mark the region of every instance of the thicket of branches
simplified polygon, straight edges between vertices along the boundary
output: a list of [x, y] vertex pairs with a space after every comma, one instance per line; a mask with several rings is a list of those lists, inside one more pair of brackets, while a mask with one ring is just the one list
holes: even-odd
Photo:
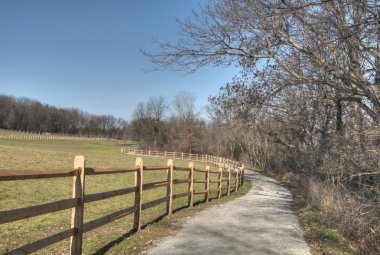
[[210, 98], [213, 123], [222, 134], [233, 138], [227, 147], [232, 156], [247, 160], [255, 167], [290, 174], [297, 186], [301, 188], [314, 206], [324, 213], [326, 222], [343, 230], [349, 238], [357, 243], [356, 253], [380, 254], [380, 217], [379, 212], [380, 182], [379, 159], [380, 130], [380, 1], [362, 0], [211, 0], [185, 21], [179, 21], [181, 39], [177, 43], [163, 42], [159, 44], [161, 51], [157, 53], [145, 52], [158, 69], [171, 69], [192, 72], [206, 65], [237, 65], [241, 70], [231, 82], [222, 87], [219, 94]]
[[[133, 117], [128, 129], [130, 138], [135, 141], [139, 142], [140, 147], [147, 149], [154, 149], [176, 151], [192, 153], [200, 153], [224, 156], [233, 159], [238, 159], [244, 149], [241, 144], [245, 138], [236, 127], [235, 123], [233, 127], [226, 125], [225, 120], [218, 115], [216, 107], [209, 105], [207, 109], [204, 109], [204, 113], [197, 112], [195, 105], [196, 95], [189, 92], [179, 92], [170, 103], [167, 98], [159, 97], [153, 97], [144, 102], [139, 102], [134, 111]], [[208, 115], [206, 119], [205, 113]]]
[[145, 102], [141, 102], [136, 106], [130, 126], [130, 134], [132, 139], [139, 142], [140, 146], [147, 149], [162, 149], [194, 153], [203, 152], [207, 151], [207, 142], [204, 137], [207, 133], [207, 127], [206, 123], [195, 110], [195, 104], [196, 95], [188, 92], [180, 92], [175, 97], [171, 105], [164, 97], [153, 97]]
[[5, 95], [0, 95], [0, 128], [4, 129], [38, 133], [50, 133], [73, 134], [77, 134], [82, 136], [126, 139], [127, 135], [127, 123], [125, 120], [116, 118], [111, 115], [96, 115], [84, 112], [77, 109], [69, 109], [59, 108], [45, 104], [26, 98], [16, 98]]

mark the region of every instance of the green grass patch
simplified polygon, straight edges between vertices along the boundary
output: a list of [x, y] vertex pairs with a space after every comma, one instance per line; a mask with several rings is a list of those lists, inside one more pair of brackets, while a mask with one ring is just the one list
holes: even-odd
[[[127, 141], [105, 140], [24, 140], [0, 139], [0, 169], [47, 169], [72, 168], [74, 157], [78, 155], [84, 155], [86, 159], [86, 165], [90, 167], [134, 167], [135, 157], [130, 155], [124, 155], [120, 153], [120, 146]], [[46, 203], [68, 198], [72, 196], [72, 178], [63, 178], [9, 181], [0, 182], [0, 210], [8, 210]], [[0, 254], [70, 228], [71, 210], [64, 210], [14, 222], [0, 225]], [[121, 242], [116, 241], [125, 238], [140, 239], [139, 235], [126, 236], [132, 227], [133, 215], [130, 215], [84, 234], [83, 254], [90, 254], [100, 253], [122, 247], [115, 254], [124, 249], [131, 251], [137, 246], [129, 241]], [[91, 194], [134, 186], [134, 173], [129, 173], [86, 176], [86, 194]], [[101, 201], [85, 204], [84, 218], [86, 222], [134, 205], [134, 194], [129, 194]], [[165, 214], [165, 203], [142, 212], [142, 223], [146, 225]], [[42, 250], [36, 254], [69, 254], [69, 238]], [[143, 192], [143, 202], [151, 201], [166, 196], [166, 188], [158, 188]], [[166, 180], [166, 171], [144, 172], [144, 183]], [[165, 166], [168, 159], [143, 157], [145, 166]], [[187, 204], [187, 198], [174, 200], [174, 209], [184, 208]], [[174, 194], [182, 193], [187, 191], [187, 184], [179, 184], [174, 186]], [[173, 165], [182, 166], [188, 166], [189, 161], [175, 159]], [[180, 179], [189, 177], [187, 172], [175, 172], [174, 178]], [[204, 179], [204, 173], [195, 172], [195, 179]], [[198, 195], [194, 197], [197, 204], [203, 200], [204, 195]], [[164, 227], [166, 223], [172, 229], [170, 221], [160, 221], [158, 225]], [[204, 184], [195, 184], [195, 190], [204, 190]], [[195, 162], [195, 167], [205, 169], [205, 164]], [[234, 199], [235, 193], [229, 197], [222, 200]], [[214, 189], [218, 186], [214, 182], [210, 188]], [[216, 179], [218, 174], [212, 174], [211, 178]], [[190, 211], [196, 211], [201, 207]], [[216, 193], [210, 195], [215, 197]], [[145, 241], [149, 240], [149, 235]]]
[[323, 254], [332, 255], [350, 255], [354, 254], [347, 249], [345, 247], [346, 240], [342, 234], [336, 229], [328, 227], [322, 220], [322, 219], [318, 213], [310, 207], [308, 205], [305, 199], [298, 194], [295, 199], [295, 207], [299, 216], [304, 224], [306, 231], [307, 239], [312, 242], [317, 243], [321, 248]]

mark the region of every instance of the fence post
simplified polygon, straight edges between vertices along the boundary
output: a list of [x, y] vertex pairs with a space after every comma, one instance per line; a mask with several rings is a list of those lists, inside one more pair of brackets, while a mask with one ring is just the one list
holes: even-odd
[[236, 171], [235, 178], [235, 192], [239, 191], [238, 190], [239, 184], [239, 169], [237, 168], [234, 170]]
[[82, 252], [82, 247], [83, 225], [84, 199], [83, 200], [84, 195], [85, 185], [85, 160], [84, 156], [76, 156], [74, 160], [74, 169], [79, 169], [78, 174], [73, 177], [73, 198], [78, 198], [78, 205], [72, 209], [71, 228], [75, 228], [75, 235], [71, 237], [70, 248], [71, 252], [69, 253], [72, 255], [80, 255]]
[[134, 217], [133, 230], [138, 231], [141, 229], [141, 215], [142, 203], [143, 173], [143, 161], [141, 157], [137, 157], [135, 162], [135, 166], [140, 168], [135, 173], [135, 185], [136, 189], [135, 192]]
[[194, 164], [195, 163], [191, 162], [189, 164], [190, 171], [189, 172], [189, 183], [188, 190], [189, 194], [188, 199], [188, 207], [191, 208], [193, 207], [193, 200], [194, 187], [193, 189], [194, 181]]
[[229, 165], [227, 170], [228, 172], [227, 187], [227, 193], [228, 197], [230, 195], [230, 191], [231, 185], [230, 186], [231, 180], [231, 168]]
[[222, 194], [222, 178], [223, 172], [222, 174], [223, 168], [221, 167], [219, 167], [218, 183], [218, 199], [220, 199]]
[[205, 196], [205, 202], [209, 202], [209, 198], [210, 184], [210, 167], [208, 166], [206, 166], [205, 181], [206, 179], [205, 188], [206, 191]]
[[246, 165], [242, 164], [241, 169], [241, 177], [240, 175], [241, 181], [241, 187], [244, 183], [244, 172], [245, 168], [244, 170], [245, 166]]
[[165, 150], [164, 155], [165, 158], [167, 154], [167, 153]]
[[169, 159], [167, 162], [168, 169], [167, 172], [167, 183], [168, 181], [167, 187], [167, 191], [166, 195], [168, 200], [167, 201], [166, 206], [167, 214], [168, 216], [172, 215], [173, 209], [173, 159]]

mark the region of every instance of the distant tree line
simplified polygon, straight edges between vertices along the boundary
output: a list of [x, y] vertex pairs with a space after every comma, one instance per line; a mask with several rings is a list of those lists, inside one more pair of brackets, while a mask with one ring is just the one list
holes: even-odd
[[130, 134], [132, 139], [139, 142], [140, 146], [147, 149], [162, 149], [195, 153], [200, 152], [207, 152], [208, 148], [206, 138], [208, 127], [206, 121], [196, 112], [194, 103], [196, 98], [195, 94], [187, 92], [180, 92], [175, 97], [171, 105], [164, 97], [152, 97], [145, 102], [141, 102], [136, 106], [130, 126]]
[[165, 97], [154, 97], [150, 98], [145, 102], [138, 103], [134, 111], [133, 116], [128, 128], [130, 139], [138, 142], [141, 148], [146, 149], [154, 149], [176, 151], [192, 153], [201, 153], [226, 157], [233, 159], [243, 159], [246, 151], [246, 139], [252, 133], [246, 132], [238, 128], [239, 124], [219, 114], [219, 109], [213, 104], [208, 105], [205, 109], [201, 109], [202, 113], [197, 111], [195, 106], [196, 94], [182, 91], [178, 93], [170, 103]]
[[99, 137], [125, 139], [127, 138], [127, 122], [123, 119], [115, 117], [111, 115], [97, 115], [84, 112], [78, 109], [73, 108], [69, 109], [65, 108], [60, 108], [41, 103], [37, 101], [26, 98], [17, 98], [6, 95], [0, 95], [0, 129], [14, 130], [37, 133], [57, 133], [77, 135], [92, 137]]
[[35, 133], [55, 133], [93, 137], [97, 137], [132, 140], [137, 142], [141, 148], [177, 151], [196, 153], [205, 153], [238, 158], [241, 153], [241, 148], [237, 141], [237, 136], [232, 129], [226, 127], [220, 118], [215, 118], [215, 113], [210, 107], [204, 110], [210, 117], [205, 120], [205, 115], [197, 111], [195, 106], [196, 94], [184, 91], [177, 94], [171, 101], [161, 96], [153, 97], [137, 104], [130, 122], [110, 115], [97, 115], [85, 112], [75, 108], [60, 108], [26, 98], [18, 98], [6, 95], [0, 95], [0, 129], [12, 130]]

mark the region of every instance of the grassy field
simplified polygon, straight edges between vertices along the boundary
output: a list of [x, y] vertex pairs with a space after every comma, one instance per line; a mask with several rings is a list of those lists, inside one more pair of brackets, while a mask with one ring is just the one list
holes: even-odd
[[[84, 155], [86, 159], [86, 165], [90, 167], [134, 167], [135, 157], [128, 155], [122, 155], [119, 147], [127, 142], [106, 141], [34, 140], [22, 140], [0, 139], [0, 169], [29, 169], [72, 168], [75, 155]], [[50, 202], [71, 197], [72, 187], [72, 178], [63, 178], [0, 182], [0, 210], [7, 210]], [[47, 214], [33, 218], [0, 225], [0, 253], [2, 253], [61, 231], [70, 228], [71, 210], [65, 210], [60, 212]], [[123, 236], [131, 230], [133, 214], [84, 234], [83, 254], [92, 254], [101, 252], [108, 245]], [[86, 194], [96, 193], [129, 187], [133, 186], [134, 177], [132, 173], [115, 174], [92, 176], [86, 177]], [[133, 193], [109, 199], [87, 204], [84, 211], [85, 222], [101, 217], [126, 207], [133, 206]], [[165, 213], [165, 204], [143, 211], [142, 218], [143, 224], [147, 224]], [[40, 251], [36, 254], [68, 254], [69, 246], [69, 239], [68, 239]], [[167, 188], [163, 187], [143, 192], [143, 203], [165, 196]], [[154, 171], [152, 172], [144, 172], [144, 183], [155, 181], [166, 180], [166, 171]], [[151, 166], [166, 166], [167, 159], [157, 158], [144, 158], [144, 165]], [[174, 199], [174, 209], [184, 207], [187, 203], [187, 198]], [[174, 194], [187, 191], [187, 184], [174, 185]], [[174, 165], [181, 166], [188, 166], [189, 161], [174, 160]], [[187, 172], [175, 172], [174, 178], [187, 178]], [[204, 190], [204, 184], [194, 184], [194, 190]], [[204, 178], [204, 174], [195, 172], [195, 178]], [[195, 202], [203, 200], [203, 195], [196, 195]], [[196, 162], [196, 168], [205, 168], [203, 164]], [[217, 175], [211, 175], [211, 178], [216, 180]], [[215, 189], [217, 185], [213, 183], [211, 189]], [[213, 192], [212, 197], [217, 196]]]

